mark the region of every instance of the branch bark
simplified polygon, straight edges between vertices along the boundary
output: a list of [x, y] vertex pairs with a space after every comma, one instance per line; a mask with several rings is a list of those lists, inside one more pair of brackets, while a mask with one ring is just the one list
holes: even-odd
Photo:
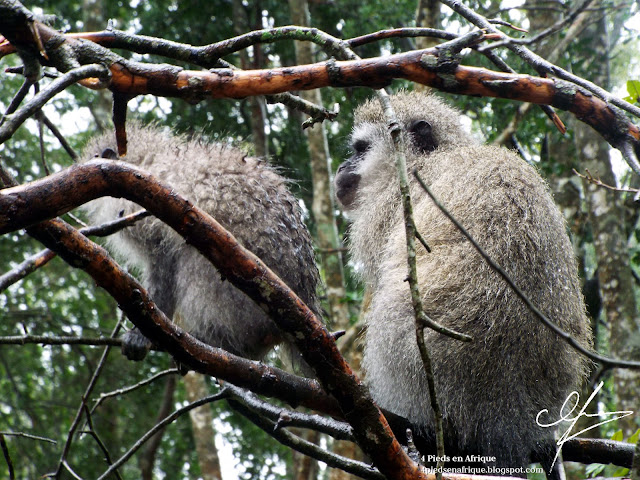
[[[636, 152], [640, 150], [640, 129], [629, 121], [619, 109], [609, 103], [611, 95], [604, 91], [606, 100], [597, 97], [587, 88], [568, 81], [492, 71], [480, 68], [461, 66], [441, 58], [440, 53], [446, 51], [446, 44], [435, 48], [370, 59], [343, 61], [331, 60], [315, 64], [264, 70], [242, 71], [225, 68], [207, 72], [186, 70], [170, 65], [145, 64], [126, 60], [105, 48], [88, 41], [66, 36], [34, 20], [32, 14], [18, 2], [5, 0], [0, 2], [0, 32], [19, 48], [24, 48], [41, 57], [42, 63], [53, 65], [63, 72], [82, 64], [99, 62], [107, 65], [112, 75], [109, 87], [114, 93], [129, 96], [145, 94], [180, 98], [195, 103], [207, 98], [241, 98], [249, 96], [274, 94], [295, 90], [305, 90], [329, 86], [336, 87], [368, 86], [374, 88], [386, 86], [396, 77], [427, 85], [450, 93], [496, 97], [553, 106], [570, 112], [597, 131], [614, 147], [620, 149], [636, 172], [640, 173]], [[84, 81], [85, 87], [104, 88], [102, 81]], [[524, 47], [508, 45], [516, 50]], [[551, 64], [540, 59], [546, 67]]]
[[[174, 229], [216, 266], [222, 275], [256, 301], [292, 339], [327, 391], [336, 398], [345, 417], [352, 426], [358, 443], [371, 458], [382, 473], [392, 479], [427, 478], [425, 473], [411, 461], [393, 435], [387, 421], [373, 402], [366, 388], [356, 376], [340, 354], [331, 335], [303, 302], [256, 257], [245, 249], [212, 218], [153, 179], [147, 174], [120, 162], [93, 160], [26, 185], [0, 190], [0, 234], [33, 225], [61, 214], [89, 200], [106, 195], [125, 198], [140, 204]], [[174, 355], [178, 361], [201, 372], [226, 378], [234, 371], [234, 381], [265, 369], [257, 363], [235, 358], [226, 352], [205, 345], [186, 334], [167, 319], [155, 306], [144, 289], [112, 261], [102, 249], [59, 220], [51, 220], [29, 228], [28, 232], [60, 255], [67, 262], [86, 271], [117, 300], [121, 308], [140, 330]], [[256, 383], [270, 379], [259, 374]], [[214, 373], [212, 366], [218, 361]]]

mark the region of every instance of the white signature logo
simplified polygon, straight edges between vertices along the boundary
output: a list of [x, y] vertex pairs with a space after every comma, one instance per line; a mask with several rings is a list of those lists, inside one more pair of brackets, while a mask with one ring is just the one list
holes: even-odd
[[[599, 426], [632, 415], [634, 411], [623, 411], [590, 413], [586, 413], [585, 410], [603, 386], [604, 382], [600, 382], [578, 413], [572, 417], [578, 406], [580, 398], [578, 392], [571, 392], [563, 404], [560, 411], [561, 417], [557, 420], [550, 423], [543, 423], [539, 420], [541, 416], [549, 413], [548, 409], [544, 409], [539, 412], [536, 417], [536, 423], [542, 428], [554, 427], [563, 422], [568, 422], [569, 426], [557, 441], [558, 448], [552, 466], [554, 465], [558, 457], [565, 442], [581, 434]], [[612, 417], [595, 424], [575, 433], [571, 432], [581, 417], [606, 417], [608, 416]], [[570, 408], [571, 402], [575, 398], [573, 405]], [[568, 413], [564, 413], [567, 408]]]

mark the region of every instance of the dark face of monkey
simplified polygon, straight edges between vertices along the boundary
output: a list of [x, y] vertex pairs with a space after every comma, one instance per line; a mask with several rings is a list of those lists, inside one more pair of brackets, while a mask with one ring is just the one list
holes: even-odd
[[[477, 454], [496, 458], [491, 466], [516, 467], [527, 465], [533, 456], [548, 460], [555, 454], [553, 430], [536, 425], [536, 414], [545, 408], [557, 416], [568, 394], [580, 385], [587, 369], [587, 361], [540, 321], [506, 285], [422, 190], [412, 174], [408, 176], [416, 226], [431, 248], [429, 253], [419, 245], [416, 255], [418, 281], [424, 312], [436, 322], [474, 337], [471, 343], [459, 342], [426, 328], [424, 333], [434, 372], [436, 391], [444, 418], [447, 454]], [[433, 96], [407, 93], [390, 97], [407, 146], [406, 159], [409, 172], [416, 170], [441, 202], [527, 295], [549, 318], [588, 349], [591, 338], [571, 243], [566, 233], [564, 220], [546, 185], [534, 169], [508, 149], [478, 144], [460, 125], [460, 114]], [[380, 104], [370, 101], [357, 110], [351, 144], [353, 155], [341, 165], [335, 178], [337, 196], [352, 223], [348, 235], [351, 256], [372, 299], [363, 314], [366, 324], [363, 365], [372, 395], [381, 407], [408, 419], [418, 430], [433, 438], [434, 428], [427, 381], [415, 336], [415, 316], [407, 283], [407, 255], [404, 221], [395, 163], [396, 154]]]
[[[363, 162], [373, 143], [366, 133], [362, 132], [354, 132], [351, 142], [352, 155], [344, 162], [339, 167], [335, 179], [336, 191], [336, 195], [343, 208], [348, 211], [352, 206], [355, 200], [361, 176], [358, 170], [360, 166]], [[437, 143], [431, 124], [427, 120], [421, 119], [413, 120], [403, 128], [410, 135], [410, 146], [415, 153], [424, 155], [436, 149]]]

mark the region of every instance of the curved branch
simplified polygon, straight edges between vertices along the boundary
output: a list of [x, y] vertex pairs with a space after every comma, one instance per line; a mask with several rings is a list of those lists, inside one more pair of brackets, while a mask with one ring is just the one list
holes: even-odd
[[[250, 297], [269, 314], [278, 326], [290, 336], [327, 391], [336, 398], [346, 419], [352, 425], [357, 442], [373, 460], [380, 471], [390, 478], [426, 478], [420, 468], [411, 461], [393, 435], [386, 420], [371, 398], [370, 394], [342, 357], [331, 335], [313, 313], [264, 263], [245, 249], [211, 217], [155, 180], [151, 176], [124, 163], [94, 159], [27, 185], [0, 190], [0, 234], [26, 227], [63, 213], [92, 199], [106, 195], [125, 198], [140, 204], [174, 229], [213, 263], [224, 277]], [[254, 382], [269, 381], [265, 367], [256, 362], [231, 362], [232, 356], [226, 352], [207, 346], [187, 335], [157, 310], [146, 292], [98, 247], [59, 220], [52, 220], [30, 228], [27, 232], [54, 250], [71, 265], [84, 269], [117, 300], [121, 308], [143, 333], [174, 354], [177, 360], [201, 372], [209, 367], [202, 359], [212, 359], [214, 352], [228, 363], [218, 366], [215, 375], [232, 367], [235, 371], [234, 381], [262, 370], [265, 375]]]
[[87, 78], [108, 76], [108, 71], [105, 66], [97, 64], [89, 64], [73, 69], [53, 81], [13, 114], [5, 116], [0, 131], [0, 144], [9, 139], [21, 124], [39, 110], [53, 97], [64, 90], [71, 85]]

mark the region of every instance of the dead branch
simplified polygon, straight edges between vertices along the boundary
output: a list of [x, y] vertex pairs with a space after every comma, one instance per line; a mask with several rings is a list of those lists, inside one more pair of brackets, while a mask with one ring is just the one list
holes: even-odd
[[[410, 460], [393, 435], [387, 421], [373, 402], [367, 390], [341, 356], [330, 333], [298, 297], [256, 257], [245, 249], [212, 218], [165, 186], [152, 179], [149, 175], [120, 162], [93, 160], [26, 185], [0, 190], [0, 234], [26, 227], [56, 216], [99, 196], [123, 197], [140, 204], [174, 229], [213, 263], [225, 278], [242, 290], [267, 312], [280, 328], [294, 339], [306, 362], [313, 367], [324, 388], [336, 398], [346, 419], [352, 425], [357, 442], [373, 460], [382, 473], [391, 478], [426, 478], [420, 468]], [[243, 380], [253, 377], [256, 385], [269, 380], [255, 372], [268, 373], [262, 365], [232, 356], [226, 352], [205, 345], [186, 334], [171, 322], [155, 306], [144, 289], [109, 258], [105, 251], [59, 220], [51, 220], [29, 228], [28, 233], [55, 251], [71, 265], [85, 270], [118, 301], [120, 307], [142, 333], [173, 354], [179, 362], [204, 373]], [[210, 371], [214, 356], [217, 363], [215, 373]]]
[[630, 188], [621, 188], [606, 184], [599, 178], [594, 177], [588, 169], [585, 169], [586, 174], [581, 174], [575, 169], [573, 169], [573, 173], [587, 182], [594, 185], [613, 191], [623, 193], [631, 193], [636, 195], [640, 193], [640, 189]]
[[[514, 74], [501, 73], [479, 68], [461, 66], [439, 56], [442, 47], [393, 55], [388, 57], [346, 61], [329, 61], [316, 64], [267, 70], [243, 71], [227, 69], [217, 69], [207, 72], [185, 70], [171, 65], [152, 65], [129, 61], [98, 45], [84, 40], [67, 37], [34, 20], [29, 11], [17, 2], [0, 1], [0, 32], [12, 43], [41, 57], [42, 63], [56, 66], [62, 72], [81, 64], [100, 62], [108, 66], [112, 76], [109, 87], [114, 93], [129, 97], [144, 94], [181, 98], [194, 103], [207, 98], [239, 98], [330, 86], [337, 87], [369, 86], [378, 87], [387, 85], [396, 77], [431, 86], [450, 93], [496, 97], [553, 106], [573, 113], [577, 118], [593, 127], [613, 146], [620, 149], [633, 169], [640, 174], [636, 151], [640, 151], [640, 130], [611, 104], [615, 104], [640, 117], [640, 109], [618, 99], [602, 89], [568, 73], [532, 53], [522, 46], [509, 43], [508, 47], [523, 57], [541, 72], [563, 77], [567, 80], [557, 80]], [[507, 38], [487, 21], [452, 0], [446, 0], [446, 3], [480, 27]], [[85, 81], [84, 85], [94, 88], [102, 88], [99, 82]]]

